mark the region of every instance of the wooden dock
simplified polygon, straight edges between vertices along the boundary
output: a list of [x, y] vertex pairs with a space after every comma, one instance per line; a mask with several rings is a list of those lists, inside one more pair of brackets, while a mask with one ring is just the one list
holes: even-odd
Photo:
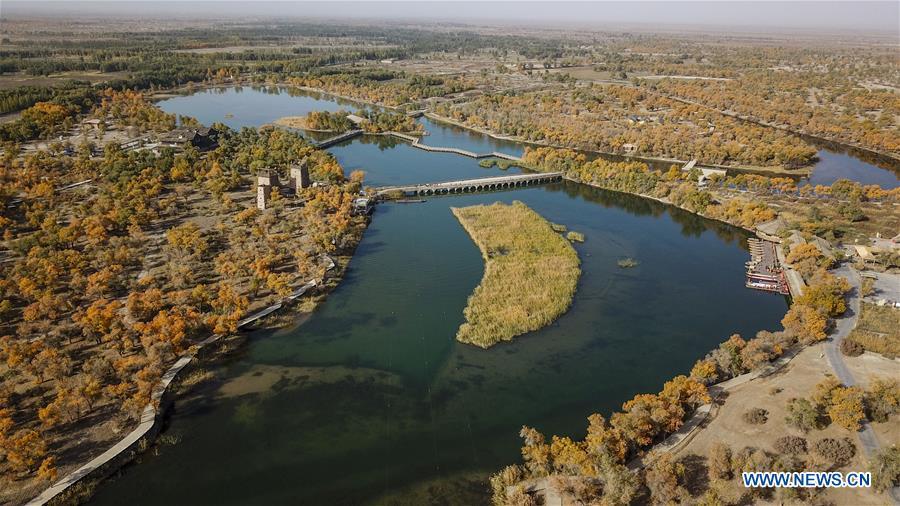
[[778, 259], [774, 243], [755, 238], [749, 238], [748, 243], [751, 255], [751, 260], [747, 262], [746, 285], [749, 288], [778, 293], [782, 295], [790, 295], [791, 293], [784, 271]]

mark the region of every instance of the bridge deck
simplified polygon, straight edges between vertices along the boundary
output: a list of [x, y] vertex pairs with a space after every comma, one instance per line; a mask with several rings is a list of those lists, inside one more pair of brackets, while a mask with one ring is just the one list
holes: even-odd
[[496, 190], [538, 184], [543, 184], [561, 181], [563, 177], [563, 172], [521, 174], [450, 181], [402, 186], [384, 187], [377, 190], [378, 195], [383, 195], [390, 192], [401, 192], [405, 194], [430, 195]]
[[310, 143], [315, 147], [320, 149], [324, 149], [332, 146], [336, 144], [363, 134], [363, 130], [359, 129], [351, 130], [346, 132], [324, 140], [318, 142]]

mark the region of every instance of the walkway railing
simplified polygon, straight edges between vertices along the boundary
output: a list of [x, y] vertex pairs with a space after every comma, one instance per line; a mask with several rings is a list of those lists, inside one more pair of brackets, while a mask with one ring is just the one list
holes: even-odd
[[378, 195], [385, 195], [391, 193], [400, 192], [406, 195], [434, 195], [477, 192], [484, 191], [492, 191], [538, 184], [545, 184], [557, 182], [563, 179], [563, 172], [553, 172], [551, 173], [521, 174], [504, 176], [490, 177], [402, 186], [383, 187], [376, 190]]

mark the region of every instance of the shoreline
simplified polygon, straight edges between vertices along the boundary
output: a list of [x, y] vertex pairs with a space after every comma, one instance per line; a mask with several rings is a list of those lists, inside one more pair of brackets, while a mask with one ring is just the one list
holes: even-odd
[[[362, 105], [400, 111], [400, 106], [391, 106], [332, 92], [319, 88], [298, 85], [283, 81], [274, 81], [254, 82], [245, 77], [237, 79], [230, 83], [208, 83], [185, 85], [148, 96], [152, 101], [181, 96], [185, 93], [196, 92], [206, 89], [223, 88], [238, 86], [272, 86], [289, 87], [309, 92], [322, 94]], [[594, 150], [585, 150], [543, 142], [526, 140], [493, 132], [483, 128], [471, 126], [427, 110], [422, 114], [430, 119], [483, 134], [495, 139], [529, 145], [562, 149], [569, 149], [604, 156], [621, 157], [625, 159], [655, 163], [668, 163], [685, 165], [688, 161], [665, 157], [632, 155]], [[692, 105], [698, 105], [720, 114], [768, 128], [772, 128], [797, 136], [810, 138], [821, 143], [830, 143], [841, 149], [862, 151], [870, 155], [887, 159], [892, 163], [900, 163], [900, 156], [842, 140], [832, 139], [792, 129], [782, 126], [759, 121], [743, 116], [666, 95], [661, 96]], [[762, 167], [739, 165], [710, 164], [697, 162], [703, 167], [776, 177], [809, 178], [813, 171], [815, 164], [793, 169]], [[871, 163], [880, 169], [897, 172], [897, 168], [885, 167], [876, 163]], [[824, 149], [819, 146], [814, 146], [818, 149]]]
[[832, 139], [808, 132], [797, 130], [785, 125], [768, 122], [756, 119], [746, 115], [731, 111], [726, 111], [720, 109], [687, 99], [672, 95], [651, 91], [643, 87], [639, 87], [639, 89], [645, 90], [658, 96], [690, 105], [701, 107], [732, 118], [760, 126], [775, 129], [801, 137], [807, 137], [818, 141], [830, 143], [837, 145], [845, 149], [854, 149], [867, 152], [867, 153], [889, 159], [894, 163], [900, 163], [900, 155], [893, 153], [861, 145], [856, 142]]
[[[619, 157], [630, 160], [654, 163], [666, 163], [684, 165], [690, 161], [672, 158], [623, 154], [604, 151], [581, 149], [554, 144], [547, 142], [533, 141], [495, 133], [483, 128], [471, 126], [450, 118], [429, 111], [424, 113], [424, 116], [432, 120], [472, 131], [500, 140], [541, 147], [547, 147], [557, 149], [569, 149], [575, 151], [605, 156]], [[780, 167], [735, 166], [697, 162], [697, 166], [723, 170], [766, 175], [772, 177], [785, 177], [808, 178], [812, 174], [813, 164], [796, 169], [787, 169]]]
[[[155, 439], [161, 429], [161, 423], [175, 399], [164, 399], [173, 392], [169, 388], [183, 372], [204, 359], [201, 355], [200, 351], [222, 340], [223, 335], [213, 335], [198, 343], [192, 350], [178, 358], [165, 374], [153, 392], [151, 403], [144, 408], [137, 427], [111, 448], [61, 479], [36, 497], [28, 501], [27, 505], [41, 505], [59, 500], [64, 501], [73, 498], [60, 495], [70, 492], [72, 487], [87, 480], [94, 480], [98, 483], [132, 460], [142, 449], [137, 448], [144, 441]], [[665, 199], [637, 193], [620, 192], [656, 201], [699, 216], [742, 229], [752, 234], [757, 234], [754, 230], [688, 210]], [[448, 118], [446, 122], [458, 127], [478, 132], [493, 138], [526, 144], [536, 144], [516, 139], [500, 136], [471, 127], [459, 124]], [[350, 260], [342, 266], [336, 278], [337, 282], [322, 295], [328, 295], [343, 279]], [[323, 90], [316, 90], [287, 84], [293, 87], [359, 102], [358, 100], [335, 95]], [[610, 191], [614, 191], [595, 184], [575, 180], [564, 174], [564, 178], [572, 182]], [[440, 121], [442, 117], [431, 113], [424, 113], [427, 117]], [[252, 318], [270, 309], [266, 308], [247, 317]], [[264, 317], [282, 309], [280, 302], [279, 307], [260, 317]], [[204, 87], [216, 88], [229, 86], [217, 84]], [[358, 243], [357, 241], [349, 255], [351, 260]], [[75, 490], [74, 493], [77, 498], [79, 491]], [[233, 86], [243, 85], [236, 82]], [[194, 92], [199, 89], [191, 88]]]
[[[544, 142], [526, 140], [493, 132], [483, 128], [467, 125], [451, 118], [426, 110], [422, 115], [435, 121], [482, 134], [494, 139], [526, 145], [559, 149], [568, 149], [603, 156], [621, 157], [625, 159], [654, 163], [687, 164], [687, 160], [663, 157], [628, 155], [604, 151], [580, 149]], [[236, 80], [231, 83], [208, 84], [184, 86], [149, 96], [150, 100], [161, 100], [178, 96], [185, 96], [184, 93], [197, 92], [207, 89], [224, 88], [239, 86], [269, 86], [288, 87], [308, 92], [322, 94], [362, 105], [400, 111], [399, 107], [386, 105], [335, 93], [319, 88], [298, 85], [283, 81], [247, 82]], [[775, 168], [738, 165], [709, 164], [698, 162], [699, 166], [723, 170], [765, 175], [773, 177], [809, 178], [812, 172], [813, 164], [796, 169]]]
[[[678, 205], [665, 198], [630, 192], [626, 192], [605, 188], [595, 183], [582, 182], [574, 179], [563, 173], [563, 179], [565, 180], [603, 190], [631, 195], [652, 200], [660, 203], [700, 217], [709, 220], [721, 223], [743, 230], [751, 235], [763, 240], [775, 243], [777, 253], [786, 277], [790, 280], [794, 279], [791, 274], [795, 272], [793, 268], [784, 261], [784, 254], [780, 242], [773, 241], [773, 238], [754, 228], [753, 229], [717, 218], [711, 217], [701, 213], [693, 211]], [[787, 296], [792, 299], [802, 294], [804, 285], [801, 283], [796, 286], [789, 282], [789, 287], [791, 294]], [[776, 219], [779, 217], [776, 211]]]
[[[237, 332], [230, 334], [213, 334], [192, 346], [168, 368], [152, 391], [150, 401], [142, 410], [136, 426], [114, 445], [53, 483], [39, 494], [26, 502], [25, 506], [41, 506], [47, 504], [80, 504], [93, 496], [96, 486], [133, 461], [138, 455], [147, 451], [160, 433], [167, 414], [179, 396], [172, 388], [186, 371], [194, 370], [199, 363], [206, 361], [214, 362], [206, 352], [214, 346], [221, 344], [230, 337], [236, 337], [240, 345], [246, 344], [250, 337], [242, 334], [241, 327], [247, 327], [273, 315], [282, 314], [291, 318], [291, 324], [302, 324], [317, 307], [318, 303], [309, 311], [297, 311], [297, 301], [311, 290], [321, 287], [324, 292], [314, 295], [324, 299], [342, 282], [361, 239], [363, 235], [344, 256], [348, 260], [340, 265], [329, 258], [332, 265], [326, 269], [326, 275], [320, 280], [312, 279], [279, 302], [246, 315], [240, 320]], [[338, 267], [335, 275], [328, 278], [327, 273]], [[271, 328], [281, 328], [277, 324]], [[368, 227], [368, 222], [362, 232]]]

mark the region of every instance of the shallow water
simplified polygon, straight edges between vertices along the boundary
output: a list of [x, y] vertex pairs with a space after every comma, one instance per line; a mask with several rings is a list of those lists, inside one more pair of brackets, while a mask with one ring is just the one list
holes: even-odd
[[[181, 438], [178, 444], [161, 448], [98, 489], [93, 504], [479, 504], [488, 501], [487, 474], [519, 459], [517, 432], [524, 423], [546, 432], [582, 437], [590, 412], [610, 413], [637, 392], [657, 392], [665, 380], [689, 370], [693, 362], [734, 332], [749, 336], [762, 329], [776, 329], [786, 307], [785, 298], [744, 288], [745, 232], [645, 199], [566, 182], [506, 192], [433, 198], [422, 204], [380, 204], [341, 284], [302, 326], [252, 334], [245, 350], [219, 372], [224, 384], [212, 394], [176, 402], [167, 431]], [[448, 207], [499, 201], [521, 200], [549, 220], [585, 234], [587, 242], [575, 244], [584, 269], [571, 310], [550, 326], [485, 351], [453, 340], [467, 299], [484, 271], [479, 252], [452, 215]], [[362, 140], [331, 148], [347, 169], [365, 167], [372, 185], [427, 181], [499, 173], [457, 155], [427, 153], [402, 143]], [[516, 146], [424, 121], [442, 145], [515, 152]], [[187, 97], [178, 99], [180, 112], [203, 118]], [[630, 256], [641, 262], [637, 268], [620, 269], [615, 261]], [[255, 108], [252, 121], [270, 122]], [[240, 111], [241, 105], [228, 103], [223, 110]], [[246, 90], [231, 99], [240, 102], [249, 95]], [[234, 122], [251, 122], [235, 113]]]
[[900, 186], [900, 172], [879, 166], [861, 159], [835, 147], [821, 147], [817, 155], [819, 159], [810, 175], [809, 182], [814, 185], [829, 185], [840, 179], [847, 179], [868, 185], [876, 184], [885, 189], [891, 189]]

